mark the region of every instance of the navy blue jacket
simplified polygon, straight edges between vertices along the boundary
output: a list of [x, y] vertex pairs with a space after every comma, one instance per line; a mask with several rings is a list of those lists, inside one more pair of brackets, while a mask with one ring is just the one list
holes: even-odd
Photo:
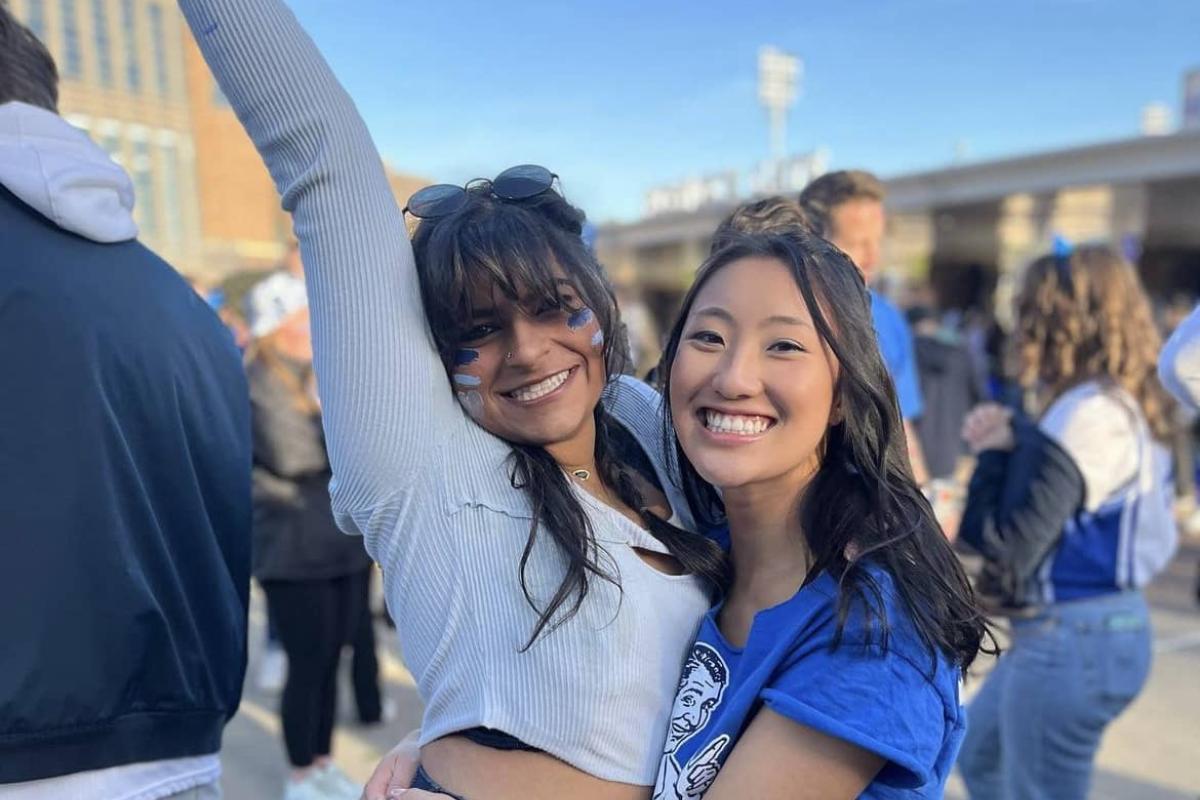
[[959, 537], [983, 556], [984, 563], [975, 588], [987, 602], [1012, 611], [1025, 605], [1030, 581], [1061, 539], [1065, 524], [1083, 505], [1085, 489], [1083, 476], [1070, 454], [1026, 417], [1014, 413], [1013, 422], [1014, 447], [1009, 451], [989, 450], [980, 454], [969, 484], [968, 495], [959, 529]]
[[102, 246], [62, 230], [0, 187], [0, 584], [0, 783], [21, 782], [117, 765], [217, 752], [224, 724], [237, 710], [244, 673], [251, 532], [251, 444], [247, 388], [236, 347], [217, 317], [172, 268], [136, 241]]

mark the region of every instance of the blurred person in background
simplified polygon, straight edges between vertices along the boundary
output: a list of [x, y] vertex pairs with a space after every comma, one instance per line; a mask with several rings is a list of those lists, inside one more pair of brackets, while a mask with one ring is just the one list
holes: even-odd
[[214, 312], [169, 265], [137, 242], [131, 178], [83, 133], [57, 116], [57, 69], [45, 47], [0, 4], [0, 220], [4, 249], [0, 272], [0, 524], [6, 550], [0, 562], [0, 603], [6, 609], [0, 629], [0, 799], [57, 800], [64, 798], [218, 798], [222, 731], [239, 706], [245, 663], [251, 517], [249, 404], [238, 352]]
[[[799, 202], [813, 230], [843, 250], [859, 268], [869, 286], [877, 279], [886, 222], [883, 202], [885, 195], [883, 184], [871, 173], [859, 170], [829, 172], [809, 183], [800, 195]], [[871, 290], [872, 312], [880, 349], [895, 385], [905, 429], [909, 455], [916, 480], [923, 487], [929, 482], [929, 474], [914, 423], [922, 414], [924, 408], [911, 333], [901, 311], [879, 292]]]
[[1141, 590], [1173, 556], [1177, 535], [1170, 507], [1169, 458], [1161, 442], [1169, 432], [1170, 402], [1154, 374], [1160, 340], [1135, 268], [1109, 247], [1089, 246], [1038, 259], [1030, 266], [1017, 299], [1015, 345], [1021, 386], [1036, 396], [1036, 424], [995, 403], [972, 410], [963, 433], [978, 458], [959, 535], [985, 557], [979, 588], [1012, 616], [1012, 648], [1002, 656], [968, 709], [968, 733], [958, 762], [972, 799], [1039, 798], [1082, 800], [1087, 797], [1096, 753], [1105, 729], [1139, 694], [1150, 672], [1152, 639], [1148, 609]]
[[326, 798], [357, 798], [361, 790], [331, 761], [331, 743], [336, 714], [337, 674], [341, 651], [357, 632], [368, 601], [368, 581], [371, 563], [360, 538], [343, 535], [334, 522], [328, 490], [331, 473], [325, 447], [313, 370], [309, 315], [303, 281], [285, 271], [274, 272], [250, 290], [244, 303], [253, 338], [246, 360], [252, 410], [254, 513], [254, 575], [263, 588], [289, 664], [280, 707], [284, 740], [292, 770], [283, 795], [286, 800], [322, 800]]
[[946, 535], [953, 539], [957, 532], [965, 479], [960, 477], [960, 465], [967, 452], [961, 433], [964, 420], [971, 409], [987, 398], [971, 355], [957, 332], [940, 323], [932, 307], [916, 306], [907, 311], [907, 319], [914, 333], [914, 352], [925, 409], [915, 425], [929, 474], [929, 494], [939, 521]]
[[[266, 620], [266, 633], [263, 651], [260, 655], [255, 675], [256, 686], [261, 691], [272, 693], [281, 691], [286, 681], [287, 659], [278, 632], [277, 625], [268, 605], [264, 613]], [[289, 274], [303, 281], [303, 269], [300, 257], [298, 243], [294, 238], [289, 238], [284, 255], [277, 266], [277, 270]], [[242, 328], [246, 333], [247, 344], [249, 331], [243, 323]]]
[[924, 412], [915, 425], [921, 444], [930, 478], [934, 480], [952, 478], [966, 449], [961, 434], [963, 423], [969, 411], [985, 399], [970, 355], [957, 334], [941, 325], [935, 312], [927, 306], [914, 306], [906, 315], [914, 335], [914, 350], [924, 406]]
[[[1181, 406], [1194, 415], [1200, 411], [1200, 306], [1196, 306], [1188, 316], [1177, 325], [1161, 352], [1158, 364], [1158, 374], [1163, 385], [1179, 402]], [[1198, 571], [1195, 592], [1196, 601], [1200, 603], [1200, 571]], [[1189, 533], [1193, 530], [1189, 525]]]
[[[1196, 405], [1181, 397], [1179, 390], [1183, 384], [1169, 369], [1162, 374], [1164, 379], [1171, 379], [1172, 383], [1165, 386], [1180, 401], [1173, 417], [1172, 446], [1175, 467], [1176, 505], [1177, 516], [1182, 522], [1184, 528], [1190, 535], [1200, 533], [1200, 510], [1197, 506], [1195, 429], [1197, 418]], [[1186, 331], [1178, 340], [1173, 334], [1182, 327], [1195, 307], [1195, 299], [1188, 294], [1176, 293], [1160, 312], [1161, 330], [1173, 342], [1185, 341], [1188, 335]], [[1175, 356], [1169, 356], [1164, 363], [1175, 363]], [[1172, 351], [1183, 349], [1177, 344], [1172, 344]], [[1164, 355], [1169, 352], [1164, 347]]]

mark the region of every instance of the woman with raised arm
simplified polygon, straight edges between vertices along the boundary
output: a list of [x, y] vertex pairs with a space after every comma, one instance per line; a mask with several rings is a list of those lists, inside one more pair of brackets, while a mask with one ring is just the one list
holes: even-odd
[[333, 506], [342, 529], [363, 534], [368, 551], [382, 565], [389, 610], [400, 621], [400, 643], [425, 705], [418, 785], [480, 798], [645, 799], [653, 783], [680, 664], [725, 567], [719, 546], [693, 533], [687, 503], [671, 482], [662, 441], [657, 393], [620, 375], [619, 323], [610, 287], [580, 238], [583, 215], [564, 201], [547, 169], [521, 166], [466, 187], [437, 186], [414, 195], [409, 208], [420, 221], [412, 247], [366, 127], [314, 46], [280, 0], [181, 0], [181, 6], [211, 68], [274, 176], [300, 241], [311, 304], [315, 360], [331, 465]]

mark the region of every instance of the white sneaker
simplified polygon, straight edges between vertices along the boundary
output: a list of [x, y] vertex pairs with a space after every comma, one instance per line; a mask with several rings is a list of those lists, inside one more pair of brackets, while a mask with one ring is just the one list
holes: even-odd
[[286, 679], [288, 664], [286, 654], [282, 648], [268, 646], [263, 652], [256, 673], [256, 685], [261, 692], [278, 693], [283, 689]]
[[301, 781], [288, 781], [283, 795], [283, 800], [330, 800], [333, 796], [323, 786], [321, 782], [321, 770], [313, 770]]
[[362, 794], [363, 787], [357, 784], [345, 773], [333, 764], [329, 763], [325, 767], [315, 771], [317, 785], [325, 792], [324, 798], [330, 798], [338, 800], [359, 800]]

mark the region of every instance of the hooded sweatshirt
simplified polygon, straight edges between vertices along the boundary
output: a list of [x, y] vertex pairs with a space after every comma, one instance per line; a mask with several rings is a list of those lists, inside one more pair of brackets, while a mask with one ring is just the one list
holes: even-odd
[[251, 518], [249, 405], [245, 380], [233, 341], [216, 316], [172, 268], [136, 241], [130, 178], [82, 133], [49, 111], [18, 103], [0, 104], [0, 445], [0, 528], [5, 538], [5, 557], [0, 560], [0, 606], [7, 608], [0, 637], [7, 645], [0, 656], [0, 800], [83, 797], [157, 798], [215, 780], [222, 727], [238, 706], [244, 670]]

